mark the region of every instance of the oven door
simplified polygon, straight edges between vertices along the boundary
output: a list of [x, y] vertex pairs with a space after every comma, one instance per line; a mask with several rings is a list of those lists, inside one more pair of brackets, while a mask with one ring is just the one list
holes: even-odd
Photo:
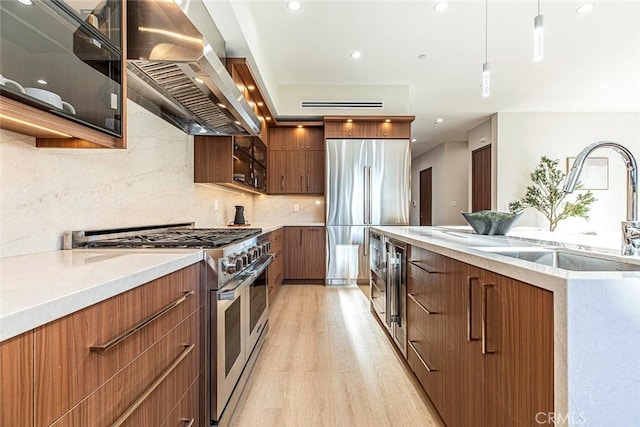
[[216, 357], [210, 363], [215, 364], [212, 370], [215, 374], [215, 380], [211, 387], [210, 399], [214, 419], [219, 420], [238, 380], [243, 370], [248, 356], [246, 347], [247, 327], [247, 316], [249, 293], [249, 288], [254, 276], [241, 274], [238, 278], [234, 279], [218, 291], [211, 292], [211, 303], [216, 305], [217, 316], [211, 318], [210, 331], [216, 331], [216, 346]]
[[256, 344], [266, 325], [268, 317], [268, 296], [267, 267], [272, 263], [274, 256], [270, 254], [264, 254], [252, 269], [251, 275], [255, 278], [249, 286], [249, 322], [247, 344], [247, 359], [251, 354], [254, 349]]

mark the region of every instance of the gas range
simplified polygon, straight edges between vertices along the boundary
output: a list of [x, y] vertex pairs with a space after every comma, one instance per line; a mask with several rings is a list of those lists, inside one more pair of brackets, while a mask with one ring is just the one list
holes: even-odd
[[86, 248], [91, 249], [153, 249], [160, 248], [183, 249], [204, 249], [206, 254], [205, 258], [216, 277], [208, 282], [210, 289], [218, 289], [251, 266], [270, 250], [271, 243], [257, 237], [263, 232], [261, 228], [195, 228], [193, 223], [177, 223], [179, 224], [157, 225], [112, 229], [73, 231], [64, 234], [64, 249]]

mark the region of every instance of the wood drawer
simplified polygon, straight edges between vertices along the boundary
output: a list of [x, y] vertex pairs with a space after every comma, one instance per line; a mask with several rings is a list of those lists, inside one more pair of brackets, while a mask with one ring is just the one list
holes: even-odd
[[165, 422], [163, 423], [161, 427], [186, 427], [190, 426], [195, 427], [200, 427], [199, 412], [199, 382], [197, 379], [187, 391]]
[[417, 264], [422, 268], [428, 271], [437, 272], [439, 267], [441, 269], [442, 262], [444, 257], [441, 255], [431, 251], [415, 246], [410, 246], [410, 250], [408, 260]]
[[435, 345], [447, 345], [441, 342], [441, 337], [445, 335], [443, 314], [433, 312], [430, 314], [414, 300], [408, 296], [407, 301], [407, 323], [412, 326], [426, 339], [431, 343]]
[[0, 426], [24, 427], [33, 425], [33, 332], [29, 331], [0, 343]]
[[283, 228], [281, 228], [277, 230], [270, 233], [270, 240], [272, 245], [271, 249], [271, 252], [275, 254], [281, 252], [283, 248]]
[[434, 404], [438, 409], [443, 408], [446, 403], [445, 398], [445, 379], [443, 362], [438, 353], [438, 348], [429, 342], [409, 323], [408, 331], [407, 350], [407, 361], [421, 384]]
[[[175, 406], [191, 385], [198, 383], [199, 365], [199, 330], [198, 313], [194, 312], [190, 317], [181, 323], [131, 363], [106, 382], [56, 422], [53, 426], [109, 426], [134, 407], [134, 403], [139, 399], [143, 399], [142, 403], [132, 412], [123, 425], [128, 426], [157, 426], [167, 419]], [[155, 382], [159, 383], [153, 391], [150, 390]]]
[[[109, 299], [39, 328], [35, 332], [35, 426], [49, 425], [122, 369], [197, 309], [200, 304], [200, 265], [196, 264]], [[90, 347], [106, 343], [185, 296], [189, 291], [193, 293], [177, 305], [109, 350], [103, 351], [91, 351]]]
[[430, 312], [441, 313], [445, 311], [444, 290], [442, 283], [442, 275], [439, 273], [431, 273], [417, 266], [410, 261], [407, 265], [407, 287], [408, 299], [415, 299], [416, 303], [422, 306], [425, 310]]

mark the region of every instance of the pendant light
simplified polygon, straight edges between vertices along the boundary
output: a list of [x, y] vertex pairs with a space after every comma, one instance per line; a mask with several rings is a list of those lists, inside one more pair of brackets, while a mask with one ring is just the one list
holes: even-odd
[[482, 67], [482, 96], [487, 98], [490, 94], [490, 65], [488, 61], [488, 0], [485, 0], [485, 61]]
[[538, 0], [538, 15], [534, 19], [534, 57], [534, 61], [541, 61], [544, 56], [544, 34], [543, 17], [540, 12], [540, 0]]

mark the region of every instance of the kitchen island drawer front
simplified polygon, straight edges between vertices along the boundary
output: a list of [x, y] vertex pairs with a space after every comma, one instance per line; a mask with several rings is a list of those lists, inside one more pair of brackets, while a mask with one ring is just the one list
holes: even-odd
[[431, 343], [435, 345], [447, 345], [447, 342], [442, 342], [446, 333], [442, 314], [428, 314], [416, 301], [409, 296], [407, 299], [407, 322], [410, 326], [415, 328], [419, 333]]
[[432, 273], [437, 273], [437, 270], [442, 268], [443, 256], [434, 252], [415, 246], [410, 246], [410, 250], [408, 260], [423, 269]]
[[162, 425], [161, 427], [198, 427], [201, 425], [199, 419], [199, 382], [195, 380], [194, 382], [167, 419]]
[[198, 313], [195, 312], [123, 369], [56, 421], [54, 426], [110, 426], [120, 420], [124, 426], [159, 426], [168, 418], [176, 404], [198, 377], [199, 369], [199, 345], [198, 338], [199, 330]]
[[[197, 309], [200, 305], [200, 265], [195, 264], [75, 313], [36, 329], [35, 336], [35, 375], [36, 425], [49, 425], [119, 371]], [[108, 350], [91, 349], [91, 347], [105, 345], [124, 333], [135, 329], [137, 324], [140, 328]], [[168, 310], [142, 327], [143, 322], [164, 310]]]
[[409, 323], [408, 335], [407, 358], [408, 363], [431, 400], [438, 409], [445, 407], [445, 381], [443, 361], [439, 357], [437, 347], [428, 341]]
[[441, 313], [445, 311], [444, 288], [441, 274], [430, 273], [418, 267], [411, 262], [407, 262], [407, 270], [408, 274], [407, 285], [408, 298], [413, 300], [426, 311], [432, 313]]

